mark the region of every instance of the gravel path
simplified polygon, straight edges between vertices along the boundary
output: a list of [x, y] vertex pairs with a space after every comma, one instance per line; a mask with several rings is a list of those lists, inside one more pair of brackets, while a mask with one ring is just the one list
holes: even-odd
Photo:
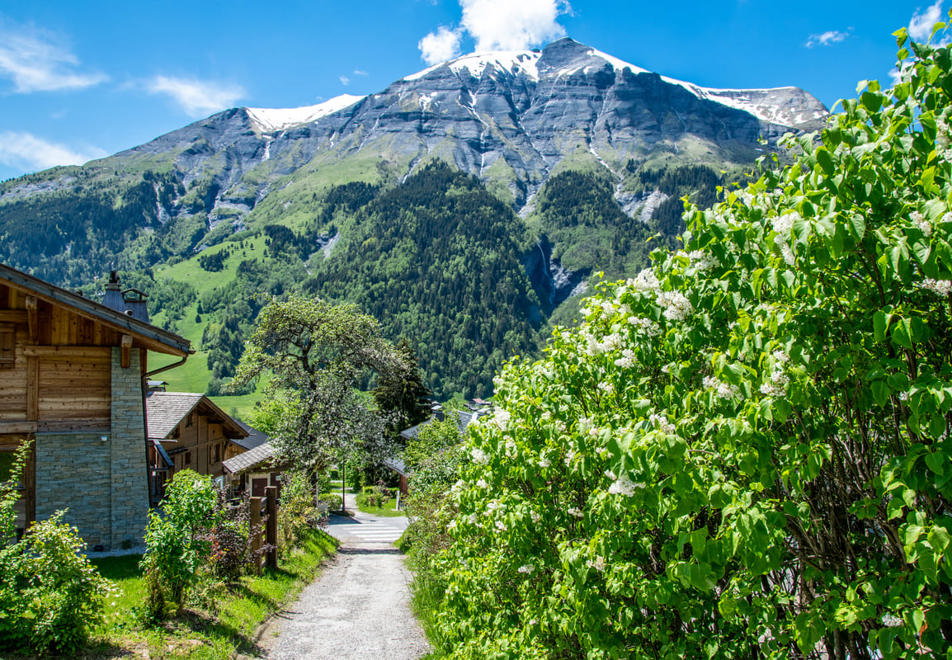
[[[401, 535], [407, 524], [405, 517], [385, 518], [358, 512], [354, 518], [332, 516], [327, 531], [341, 541], [337, 556], [327, 564], [318, 580], [307, 587], [293, 606], [277, 615], [261, 636], [260, 643], [272, 659], [332, 659], [415, 660], [431, 650], [409, 606], [409, 574], [399, 553], [391, 544]], [[357, 510], [352, 506], [348, 495], [348, 509]]]

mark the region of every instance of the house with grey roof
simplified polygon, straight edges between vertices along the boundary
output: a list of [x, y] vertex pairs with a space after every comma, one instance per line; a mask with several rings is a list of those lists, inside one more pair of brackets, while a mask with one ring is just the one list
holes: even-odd
[[233, 419], [204, 394], [195, 393], [151, 391], [146, 400], [147, 434], [149, 444], [149, 463], [154, 495], [153, 502], [159, 501], [164, 493], [164, 484], [176, 471], [188, 468], [200, 473], [216, 477], [224, 475], [223, 461], [248, 451], [243, 444], [251, 434], [239, 423]]
[[248, 492], [252, 496], [263, 496], [267, 485], [276, 486], [280, 489], [281, 484], [280, 476], [287, 466], [276, 457], [273, 446], [266, 434], [242, 422], [238, 422], [250, 433], [242, 442], [249, 446], [246, 452], [227, 458], [223, 463], [225, 478], [234, 492]]

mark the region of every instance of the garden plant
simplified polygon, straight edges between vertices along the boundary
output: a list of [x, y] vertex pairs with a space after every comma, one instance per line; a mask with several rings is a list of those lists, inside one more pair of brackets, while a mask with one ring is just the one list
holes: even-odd
[[470, 432], [460, 479], [450, 490], [449, 547], [434, 554], [431, 575], [442, 579], [434, 615], [436, 641], [455, 657], [645, 657], [879, 658], [952, 657], [952, 439], [952, 48], [911, 42], [899, 31], [899, 81], [888, 91], [866, 81], [820, 134], [787, 139], [796, 162], [784, 168], [767, 158], [758, 180], [706, 211], [688, 209], [683, 251], [654, 253], [652, 266], [631, 280], [603, 285], [586, 303], [580, 327], [555, 330], [542, 360], [512, 362], [496, 380], [495, 413]]

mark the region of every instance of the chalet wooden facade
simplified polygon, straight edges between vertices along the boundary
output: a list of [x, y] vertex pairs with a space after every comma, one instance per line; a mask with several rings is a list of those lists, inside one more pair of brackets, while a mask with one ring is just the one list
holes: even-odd
[[68, 508], [66, 520], [77, 526], [90, 548], [114, 549], [141, 541], [149, 504], [144, 407], [145, 385], [150, 375], [174, 365], [148, 372], [148, 351], [179, 357], [179, 365], [191, 351], [187, 339], [160, 329], [121, 310], [113, 309], [0, 264], [0, 457], [0, 467], [9, 462], [9, 456], [22, 442], [33, 442], [32, 460], [21, 483], [21, 526], [35, 519], [44, 519], [61, 509]]
[[266, 487], [275, 486], [280, 494], [281, 482], [280, 475], [288, 468], [287, 464], [277, 460], [269, 437], [261, 431], [242, 422], [238, 422], [248, 433], [247, 437], [235, 442], [245, 448], [244, 452], [226, 458], [222, 465], [228, 490], [234, 494], [247, 494], [254, 497], [264, 496]]
[[224, 474], [222, 466], [223, 461], [246, 451], [240, 442], [249, 436], [249, 432], [241, 425], [224, 412], [204, 394], [156, 391], [148, 394], [147, 401], [148, 438], [150, 442], [149, 463], [152, 482], [153, 501], [159, 500], [164, 492], [164, 484], [177, 471], [188, 468], [202, 474], [218, 477]]

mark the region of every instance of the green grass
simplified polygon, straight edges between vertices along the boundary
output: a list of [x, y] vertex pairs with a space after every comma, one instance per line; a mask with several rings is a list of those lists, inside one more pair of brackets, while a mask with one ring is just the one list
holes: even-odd
[[314, 529], [307, 536], [301, 546], [279, 560], [278, 570], [265, 569], [260, 576], [243, 576], [230, 585], [207, 580], [194, 588], [188, 604], [182, 614], [158, 625], [143, 625], [141, 618], [146, 597], [146, 586], [138, 568], [139, 555], [92, 560], [102, 575], [116, 584], [116, 591], [107, 598], [106, 620], [94, 633], [88, 652], [93, 655], [147, 654], [151, 657], [210, 659], [234, 657], [238, 652], [259, 656], [261, 651], [256, 642], [259, 627], [272, 614], [280, 610], [317, 576], [322, 560], [336, 549], [336, 541], [323, 532]]

